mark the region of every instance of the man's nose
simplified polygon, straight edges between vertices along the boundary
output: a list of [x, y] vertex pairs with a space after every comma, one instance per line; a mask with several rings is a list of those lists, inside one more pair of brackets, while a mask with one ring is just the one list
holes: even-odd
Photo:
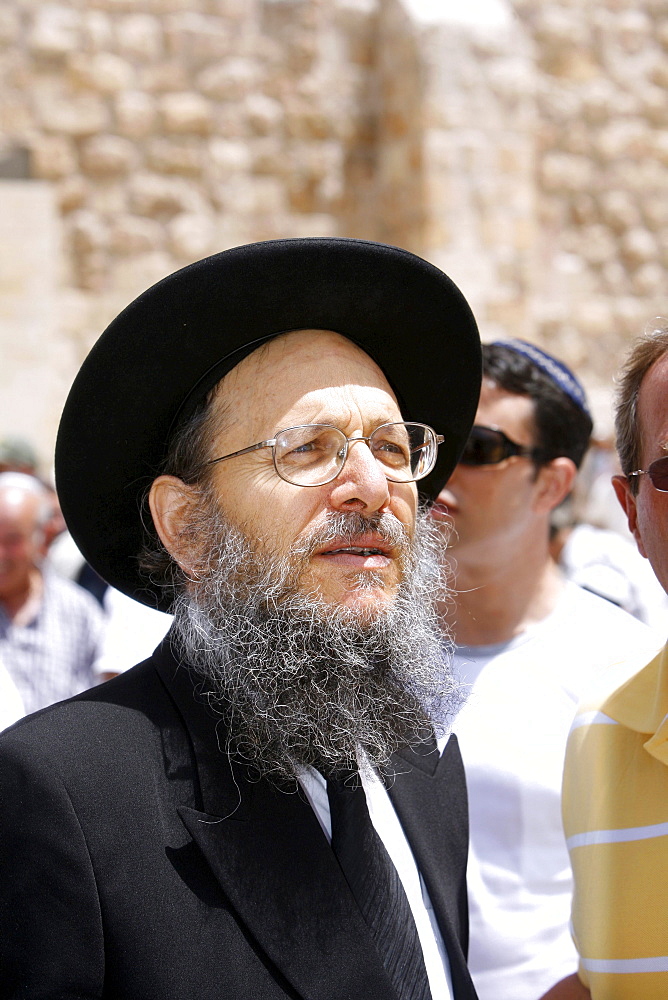
[[363, 511], [370, 513], [381, 510], [390, 504], [390, 494], [388, 481], [383, 470], [373, 454], [366, 440], [362, 438], [352, 438], [349, 442], [347, 459], [340, 474], [333, 482], [330, 494], [330, 504], [334, 509]]

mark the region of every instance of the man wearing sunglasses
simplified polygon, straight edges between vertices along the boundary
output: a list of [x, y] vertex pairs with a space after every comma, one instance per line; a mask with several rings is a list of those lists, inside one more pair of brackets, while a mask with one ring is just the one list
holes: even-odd
[[569, 492], [589, 441], [592, 424], [582, 386], [570, 370], [553, 356], [531, 344], [513, 341], [483, 345], [483, 386], [474, 426], [457, 468], [438, 499], [452, 525], [451, 553], [455, 570], [456, 603], [444, 610], [457, 642], [456, 666], [470, 689], [469, 698], [455, 724], [466, 769], [469, 792], [471, 836], [468, 883], [471, 928], [470, 967], [481, 1000], [536, 1000], [558, 979], [574, 971], [578, 962], [569, 931], [571, 876], [560, 813], [561, 774], [568, 731], [581, 694], [590, 679], [647, 638], [650, 630], [615, 606], [565, 581], [549, 555], [550, 514]]
[[[668, 995], [668, 923], [665, 912], [668, 895], [668, 654], [665, 647], [655, 658], [643, 658], [642, 651], [609, 673], [580, 707], [569, 741], [564, 778], [564, 823], [574, 872], [573, 931], [580, 958], [579, 978], [595, 1000], [651, 1000]], [[641, 554], [648, 558], [661, 585], [668, 592], [668, 332], [665, 325], [639, 340], [632, 348], [619, 379], [616, 416], [617, 445], [622, 473], [612, 481]], [[553, 991], [554, 1000], [570, 997], [563, 982]]]
[[447, 728], [460, 694], [444, 652], [435, 601], [442, 595], [440, 539], [417, 496], [434, 499], [456, 463], [473, 421], [481, 377], [480, 342], [468, 304], [443, 272], [404, 250], [358, 240], [299, 238], [237, 247], [187, 267], [145, 292], [110, 325], [84, 363], [65, 406], [57, 443], [56, 470], [62, 507], [77, 545], [102, 577], [131, 597], [174, 614], [173, 628], [151, 658], [121, 676], [16, 727], [0, 741], [0, 960], [3, 997], [104, 998], [108, 1000], [364, 1000], [476, 1000], [466, 963], [466, 799], [461, 758]]

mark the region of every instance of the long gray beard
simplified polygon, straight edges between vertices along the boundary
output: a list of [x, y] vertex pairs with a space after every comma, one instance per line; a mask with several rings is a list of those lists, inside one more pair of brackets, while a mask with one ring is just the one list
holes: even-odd
[[[212, 499], [204, 499], [198, 524], [190, 528], [201, 552], [207, 550], [206, 567], [176, 602], [174, 626], [178, 652], [202, 679], [201, 688], [214, 710], [224, 718], [229, 734], [226, 750], [279, 782], [292, 779], [306, 766], [313, 765], [325, 773], [349, 766], [361, 746], [371, 767], [388, 772], [392, 753], [430, 731], [444, 732], [461, 702], [460, 689], [450, 670], [451, 646], [439, 624], [435, 606], [447, 596], [442, 558], [443, 538], [424, 512], [420, 513], [412, 543], [400, 522], [390, 513], [365, 518], [357, 514], [337, 514], [282, 560], [261, 550], [223, 517]], [[313, 551], [331, 540], [347, 536], [350, 542], [372, 528], [403, 553], [403, 581], [394, 599], [374, 614], [326, 604], [317, 594], [300, 591], [300, 577]], [[377, 583], [372, 572], [351, 573], [351, 589], [362, 589]]]

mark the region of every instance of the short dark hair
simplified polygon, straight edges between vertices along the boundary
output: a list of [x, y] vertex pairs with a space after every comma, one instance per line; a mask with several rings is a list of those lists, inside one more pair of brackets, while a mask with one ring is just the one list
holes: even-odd
[[642, 444], [637, 415], [637, 408], [639, 393], [644, 377], [656, 361], [668, 352], [668, 322], [662, 320], [660, 325], [635, 341], [623, 365], [619, 376], [615, 412], [616, 444], [622, 471], [629, 480], [631, 492], [635, 494], [638, 489], [638, 477], [629, 477], [630, 473], [640, 468], [642, 460]]
[[[206, 463], [213, 457], [210, 451], [213, 440], [223, 427], [228, 411], [220, 395], [221, 380], [197, 405], [191, 414], [177, 427], [170, 440], [166, 456], [158, 473], [175, 476], [193, 489], [204, 493], [211, 479], [213, 468]], [[151, 487], [147, 487], [142, 503], [143, 543], [138, 557], [140, 572], [154, 585], [161, 588], [171, 602], [183, 590], [186, 580], [185, 573], [164, 546], [154, 525], [148, 502]]]
[[593, 424], [590, 414], [577, 402], [549, 375], [522, 351], [503, 343], [483, 344], [483, 375], [507, 392], [528, 397], [533, 403], [537, 456], [535, 460], [538, 466], [546, 464], [558, 457], [564, 456], [570, 458], [579, 468], [590, 442]]

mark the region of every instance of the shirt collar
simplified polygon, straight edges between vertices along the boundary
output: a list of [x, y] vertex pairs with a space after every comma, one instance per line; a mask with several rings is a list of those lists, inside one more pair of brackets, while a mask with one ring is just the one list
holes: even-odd
[[649, 736], [644, 745], [648, 753], [668, 765], [668, 643], [653, 660], [616, 690], [607, 700], [603, 708], [605, 714], [630, 729]]

